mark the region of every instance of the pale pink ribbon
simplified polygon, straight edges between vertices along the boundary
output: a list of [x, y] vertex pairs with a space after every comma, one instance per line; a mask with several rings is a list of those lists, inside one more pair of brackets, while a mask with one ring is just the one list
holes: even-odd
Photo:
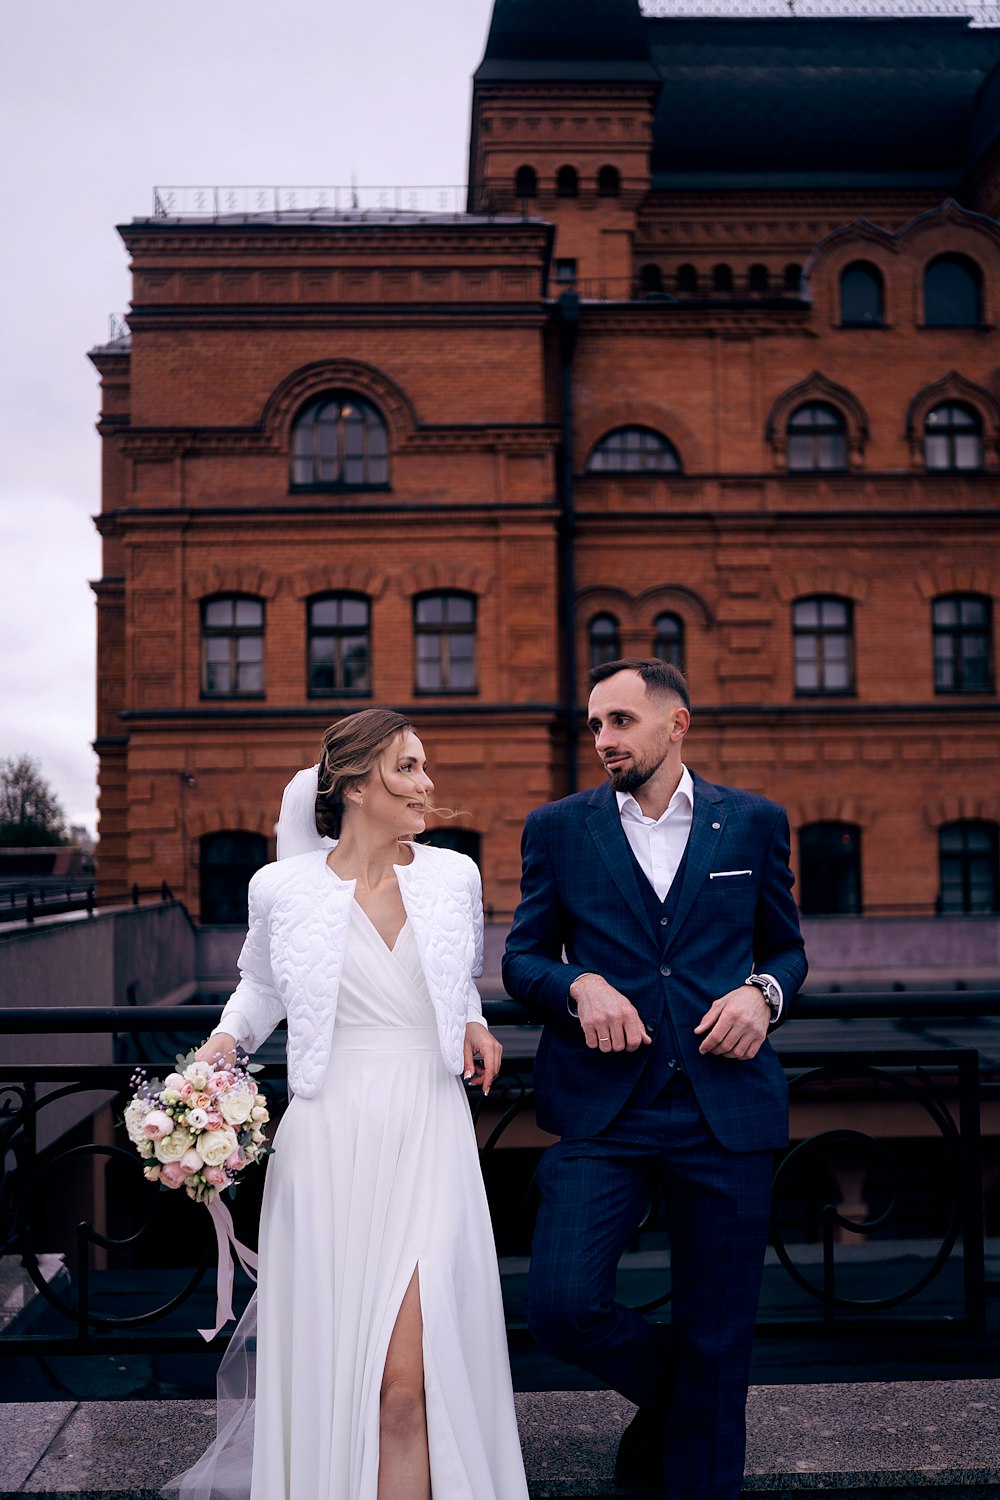
[[253, 1282], [257, 1279], [255, 1273], [258, 1266], [258, 1255], [236, 1240], [231, 1215], [217, 1193], [207, 1206], [215, 1227], [218, 1251], [216, 1323], [214, 1329], [198, 1329], [205, 1342], [210, 1342], [227, 1322], [234, 1317], [232, 1302], [234, 1279], [234, 1267], [230, 1246], [243, 1269]]

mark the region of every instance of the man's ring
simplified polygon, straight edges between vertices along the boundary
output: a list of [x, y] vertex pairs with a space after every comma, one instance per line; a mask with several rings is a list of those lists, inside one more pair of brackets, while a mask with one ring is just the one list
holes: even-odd
[[611, 1040], [610, 1034], [602, 1037], [598, 1037], [598, 1041], [599, 1043]]

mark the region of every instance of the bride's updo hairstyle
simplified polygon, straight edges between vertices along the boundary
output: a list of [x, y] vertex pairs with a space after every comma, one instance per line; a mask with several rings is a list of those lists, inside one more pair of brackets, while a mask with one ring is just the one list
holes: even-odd
[[340, 837], [345, 797], [352, 788], [366, 779], [379, 764], [382, 755], [398, 739], [411, 729], [411, 723], [402, 715], [390, 709], [368, 708], [351, 715], [330, 726], [324, 733], [319, 767], [315, 817], [318, 834], [336, 839]]

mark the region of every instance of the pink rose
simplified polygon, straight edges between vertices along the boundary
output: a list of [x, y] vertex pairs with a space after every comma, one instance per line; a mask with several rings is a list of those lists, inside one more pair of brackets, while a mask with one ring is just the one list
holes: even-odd
[[223, 1168], [219, 1167], [209, 1167], [204, 1169], [204, 1176], [207, 1182], [211, 1185], [218, 1188], [223, 1187], [227, 1184], [228, 1180], [227, 1174]]
[[184, 1082], [183, 1087], [176, 1091], [180, 1094], [181, 1101], [187, 1103], [194, 1097], [194, 1088], [190, 1082]]
[[244, 1165], [244, 1162], [238, 1151], [234, 1151], [226, 1160], [224, 1164], [229, 1171], [240, 1171]]
[[224, 1122], [219, 1114], [210, 1113], [207, 1120], [206, 1129], [215, 1131], [223, 1127]]
[[147, 1140], [157, 1141], [170, 1134], [174, 1128], [174, 1123], [170, 1116], [164, 1111], [155, 1109], [148, 1112], [143, 1120], [142, 1129], [143, 1133]]
[[232, 1079], [231, 1075], [226, 1072], [218, 1072], [213, 1075], [208, 1084], [208, 1092], [214, 1095], [226, 1089], [231, 1085]]
[[184, 1077], [175, 1071], [167, 1076], [164, 1082], [164, 1088], [181, 1094], [185, 1084]]
[[173, 1162], [162, 1165], [159, 1181], [171, 1189], [179, 1188], [185, 1183], [189, 1173], [187, 1168], [183, 1166], [182, 1162]]
[[200, 1170], [202, 1165], [201, 1159], [196, 1151], [192, 1148], [187, 1151], [180, 1159], [177, 1165], [184, 1168], [186, 1172], [196, 1172]]
[[252, 1078], [247, 1081], [247, 1086], [250, 1092], [255, 1096], [258, 1092], [258, 1086]]

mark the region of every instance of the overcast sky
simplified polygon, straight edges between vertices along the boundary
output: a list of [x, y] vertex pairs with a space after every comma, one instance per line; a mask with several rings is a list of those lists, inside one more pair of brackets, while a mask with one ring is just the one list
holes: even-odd
[[457, 184], [465, 182], [470, 80], [484, 47], [493, 0], [170, 0], [24, 0], [4, 7], [4, 44], [0, 61], [0, 279], [3, 290], [3, 349], [0, 417], [0, 755], [35, 754], [71, 820], [95, 826], [96, 758], [89, 747], [94, 736], [95, 610], [88, 581], [100, 576], [100, 549], [91, 518], [99, 509], [98, 379], [85, 353], [107, 337], [107, 315], [128, 310], [130, 292], [126, 255], [114, 225], [150, 213], [153, 185], [295, 185]]

